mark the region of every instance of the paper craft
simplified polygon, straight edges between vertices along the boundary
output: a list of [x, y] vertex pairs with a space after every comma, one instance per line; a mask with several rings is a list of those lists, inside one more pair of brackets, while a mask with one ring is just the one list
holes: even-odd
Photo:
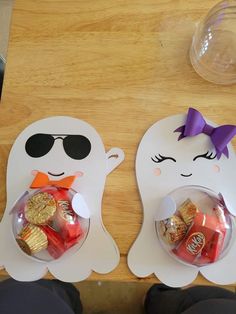
[[[106, 177], [113, 170], [124, 160], [124, 152], [118, 148], [113, 148], [106, 153], [102, 140], [95, 129], [85, 122], [71, 117], [58, 116], [45, 119], [36, 122], [27, 127], [17, 138], [10, 152], [7, 169], [7, 202], [5, 212], [0, 225], [0, 263], [14, 279], [22, 281], [30, 281], [37, 280], [44, 276], [48, 270], [57, 278], [63, 281], [74, 282], [86, 279], [93, 271], [104, 274], [110, 272], [118, 265], [120, 257], [118, 249], [114, 241], [105, 228], [102, 221], [101, 206]], [[38, 204], [38, 199], [45, 205], [40, 209], [42, 214], [37, 216]], [[58, 226], [54, 227], [55, 219]], [[23, 204], [22, 209], [19, 204]]]
[[[236, 133], [236, 126], [224, 126], [218, 127], [212, 122], [205, 120], [197, 110], [190, 108], [187, 115], [179, 115], [168, 117], [156, 123], [148, 129], [141, 141], [137, 152], [136, 163], [136, 174], [143, 207], [143, 222], [141, 230], [128, 255], [128, 264], [131, 271], [138, 277], [145, 277], [154, 273], [162, 282], [170, 286], [179, 287], [190, 284], [196, 277], [199, 272], [206, 278], [215, 283], [224, 285], [236, 282], [236, 248], [234, 218], [236, 214], [235, 179], [236, 171], [236, 165], [235, 152], [229, 142]], [[181, 206], [189, 211], [187, 219], [181, 216]], [[207, 210], [211, 207], [211, 214], [202, 212], [203, 207]], [[199, 207], [198, 211], [194, 209], [195, 202]], [[215, 223], [222, 218], [223, 223]], [[213, 211], [217, 211], [217, 215], [212, 215]], [[168, 246], [162, 244], [169, 241]], [[163, 240], [163, 235], [167, 238]]]

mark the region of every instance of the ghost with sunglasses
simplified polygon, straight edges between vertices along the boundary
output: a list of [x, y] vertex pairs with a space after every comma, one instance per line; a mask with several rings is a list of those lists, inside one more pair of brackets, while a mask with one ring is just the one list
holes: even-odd
[[[37, 280], [45, 275], [48, 269], [58, 279], [71, 282], [86, 279], [92, 271], [100, 273], [107, 273], [113, 270], [119, 263], [119, 251], [114, 241], [105, 228], [102, 221], [101, 210], [102, 198], [107, 175], [124, 160], [124, 152], [118, 148], [113, 148], [106, 153], [103, 142], [95, 129], [85, 122], [74, 118], [66, 117], [52, 117], [35, 122], [27, 127], [17, 138], [10, 152], [7, 169], [7, 204], [3, 219], [0, 225], [0, 263], [14, 279], [25, 281]], [[36, 175], [40, 173], [47, 177], [49, 181], [62, 180], [72, 175], [77, 177], [72, 186], [77, 193], [74, 210], [83, 217], [89, 218], [89, 231], [85, 240], [80, 249], [56, 261], [46, 262], [40, 262], [27, 256], [20, 251], [11, 233], [11, 218], [9, 214], [15, 202], [29, 187], [33, 179], [32, 174]], [[76, 208], [79, 199], [81, 205]]]

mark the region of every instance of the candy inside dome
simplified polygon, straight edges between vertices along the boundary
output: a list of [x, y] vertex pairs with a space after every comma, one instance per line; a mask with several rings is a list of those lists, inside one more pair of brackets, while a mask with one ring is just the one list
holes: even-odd
[[87, 235], [89, 228], [89, 219], [85, 219], [79, 216], [72, 208], [72, 200], [76, 192], [71, 189], [64, 189], [51, 186], [47, 186], [33, 191], [26, 191], [19, 199], [12, 210], [12, 230], [17, 244], [22, 251], [32, 257], [44, 261], [49, 261], [57, 259], [64, 255], [72, 254], [81, 247]]
[[206, 188], [198, 186], [184, 186], [173, 191], [168, 195], [175, 203], [177, 209], [173, 216], [161, 221], [156, 221], [156, 228], [159, 239], [163, 247], [172, 257], [185, 264], [196, 266], [201, 266], [216, 262], [225, 256], [230, 248], [233, 236], [233, 231], [235, 227], [234, 218], [229, 212], [225, 204], [222, 196]]

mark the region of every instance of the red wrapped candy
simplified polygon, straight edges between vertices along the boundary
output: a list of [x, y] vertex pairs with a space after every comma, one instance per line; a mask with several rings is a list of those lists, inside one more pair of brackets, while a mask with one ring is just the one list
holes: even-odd
[[[211, 242], [203, 248], [201, 256], [203, 257], [201, 258], [208, 258], [211, 262], [215, 262], [218, 258], [223, 249], [224, 241], [226, 233], [226, 229], [227, 225], [224, 214], [224, 210], [220, 207], [213, 209], [216, 214], [216, 217], [212, 217], [211, 222], [213, 223], [211, 224], [215, 223], [215, 227], [218, 232], [216, 232]], [[213, 225], [211, 226], [214, 227]]]
[[[46, 192], [49, 193], [53, 196], [57, 203], [57, 211], [53, 226], [57, 231], [61, 241], [63, 241], [63, 247], [64, 251], [75, 245], [79, 240], [83, 233], [81, 226], [79, 222], [79, 218], [72, 208], [71, 203], [71, 195], [68, 190], [64, 189], [52, 190], [48, 189], [50, 190]], [[59, 248], [59, 252], [54, 246], [49, 244], [49, 253], [55, 258], [59, 258], [54, 256], [60, 256], [62, 251], [60, 244]], [[55, 235], [57, 239], [59, 239], [56, 235]], [[51, 228], [53, 230], [56, 232], [55, 230]]]
[[188, 263], [202, 265], [213, 262], [217, 260], [222, 250], [226, 231], [225, 225], [217, 216], [213, 216], [200, 212], [197, 213], [189, 230], [185, 237], [175, 249], [173, 249], [173, 253], [179, 257], [179, 258]]
[[62, 238], [59, 233], [55, 231], [52, 227], [45, 225], [43, 226], [41, 226], [41, 228], [45, 233], [47, 236], [48, 241], [48, 245], [47, 249], [49, 253], [52, 257], [56, 259], [60, 257], [66, 250], [63, 239]]
[[56, 229], [58, 229], [63, 239], [67, 242], [66, 246], [71, 247], [72, 243], [76, 243], [78, 241], [74, 241], [74, 239], [80, 237], [82, 234], [82, 229], [79, 222], [79, 218], [75, 212], [74, 211], [71, 205], [71, 197], [72, 197], [69, 191], [61, 188], [62, 189], [54, 190], [50, 189], [46, 192], [52, 195], [54, 195], [53, 196], [57, 203], [57, 213], [55, 219], [56, 217], [53, 227]]
[[73, 239], [80, 237], [82, 234], [82, 229], [77, 215], [74, 211], [69, 200], [65, 198], [62, 198], [57, 200], [58, 206], [56, 221], [61, 233], [62, 237], [68, 242], [69, 242]]

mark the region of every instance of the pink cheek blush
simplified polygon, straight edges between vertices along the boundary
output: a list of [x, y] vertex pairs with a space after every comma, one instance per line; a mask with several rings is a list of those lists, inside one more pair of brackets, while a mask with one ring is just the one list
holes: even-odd
[[161, 174], [161, 169], [159, 168], [155, 168], [154, 171], [154, 175], [156, 176], [160, 176]]
[[85, 174], [83, 172], [79, 171], [77, 171], [77, 173], [76, 171], [74, 175], [77, 177], [81, 177]]
[[220, 171], [220, 167], [218, 165], [214, 165], [213, 167], [213, 171], [216, 173], [219, 173]]

